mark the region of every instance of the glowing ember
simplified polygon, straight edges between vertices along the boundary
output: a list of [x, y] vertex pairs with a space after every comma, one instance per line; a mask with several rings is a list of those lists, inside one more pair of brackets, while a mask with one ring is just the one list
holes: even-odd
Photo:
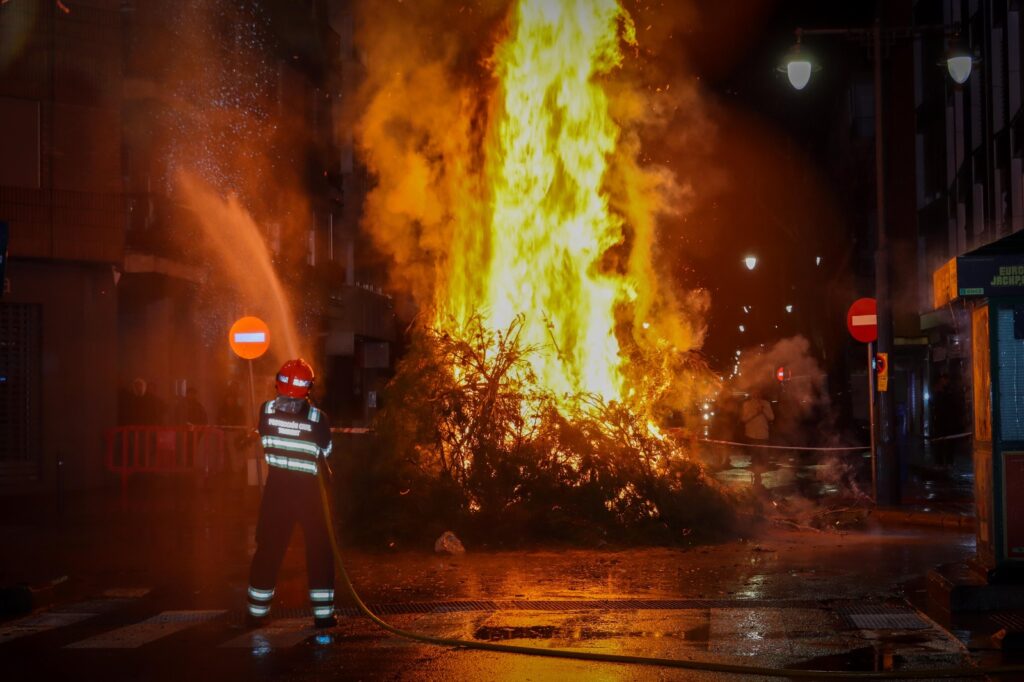
[[615, 332], [615, 309], [632, 297], [626, 276], [602, 268], [603, 254], [623, 240], [623, 219], [612, 212], [603, 186], [610, 154], [614, 151], [620, 130], [610, 116], [608, 98], [594, 78], [620, 64], [620, 26], [625, 40], [633, 41], [631, 20], [614, 0], [565, 1], [523, 0], [514, 11], [510, 37], [496, 51], [493, 70], [500, 83], [486, 153], [486, 186], [492, 191], [483, 239], [456, 240], [456, 248], [477, 249], [479, 253], [453, 254], [453, 260], [481, 264], [470, 273], [477, 281], [451, 280], [441, 295], [438, 323], [464, 325], [469, 315], [482, 310], [488, 328], [501, 331], [522, 315], [521, 342], [537, 350], [529, 356], [538, 382], [562, 400], [584, 392], [608, 400], [623, 399], [620, 347]]

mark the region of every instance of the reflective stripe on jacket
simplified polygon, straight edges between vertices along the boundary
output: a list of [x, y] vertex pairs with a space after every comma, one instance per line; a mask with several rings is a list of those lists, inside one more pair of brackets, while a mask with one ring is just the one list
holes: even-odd
[[296, 413], [281, 411], [276, 399], [268, 401], [262, 406], [259, 425], [259, 430], [266, 460], [269, 466], [316, 475], [318, 471], [318, 460], [320, 456], [329, 457], [332, 450], [331, 435], [328, 420], [322, 411], [310, 405]]

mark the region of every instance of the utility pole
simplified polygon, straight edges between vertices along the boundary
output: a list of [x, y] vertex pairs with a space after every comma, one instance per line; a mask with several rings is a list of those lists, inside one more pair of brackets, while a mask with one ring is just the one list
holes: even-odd
[[[886, 222], [884, 132], [883, 111], [882, 41], [880, 18], [876, 18], [873, 29], [874, 115], [876, 206], [875, 296], [877, 302], [877, 322], [878, 328], [877, 353], [890, 353], [893, 339], [889, 268], [889, 251]], [[892, 438], [892, 414], [890, 392], [880, 390], [877, 394], [876, 444], [877, 452], [877, 503], [891, 506], [900, 504], [900, 470], [899, 455]]]
[[[886, 197], [885, 148], [883, 94], [883, 41], [890, 42], [900, 38], [909, 39], [926, 33], [941, 32], [947, 35], [958, 35], [960, 26], [926, 25], [881, 29], [881, 2], [874, 24], [869, 28], [796, 28], [796, 43], [789, 63], [791, 67], [800, 65], [803, 70], [788, 73], [792, 85], [797, 89], [805, 88], [814, 66], [806, 58], [800, 56], [799, 50], [803, 36], [837, 35], [869, 42], [873, 61], [876, 231], [875, 268], [875, 298], [877, 302], [877, 335], [876, 352], [892, 357], [893, 334], [892, 305], [890, 287], [890, 259], [886, 217]], [[874, 458], [873, 474], [877, 487], [876, 502], [881, 505], [899, 505], [901, 496], [899, 452], [893, 438], [893, 414], [891, 394], [887, 391], [878, 391], [872, 388], [873, 405], [870, 412], [874, 418], [871, 430]], [[947, 63], [951, 75], [956, 80], [954, 59], [950, 58]], [[795, 80], [795, 75], [803, 76]]]

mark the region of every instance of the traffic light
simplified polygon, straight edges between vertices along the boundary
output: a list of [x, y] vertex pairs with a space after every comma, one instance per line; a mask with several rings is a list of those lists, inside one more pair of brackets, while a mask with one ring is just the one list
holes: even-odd
[[776, 380], [781, 383], [786, 381], [789, 377], [789, 373], [788, 369], [784, 366], [780, 366], [776, 369], [775, 376]]
[[889, 369], [888, 364], [888, 353], [877, 353], [875, 357], [875, 368], [877, 376], [877, 390], [880, 392], [886, 392], [888, 389]]

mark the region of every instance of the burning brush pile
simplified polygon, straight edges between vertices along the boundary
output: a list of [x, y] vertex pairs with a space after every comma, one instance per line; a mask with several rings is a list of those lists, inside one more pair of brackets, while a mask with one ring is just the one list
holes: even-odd
[[732, 526], [734, 505], [723, 490], [672, 441], [653, 428], [645, 416], [624, 404], [589, 395], [568, 402], [542, 387], [530, 362], [538, 349], [522, 345], [523, 321], [517, 318], [505, 331], [490, 332], [477, 317], [459, 336], [421, 327], [387, 394], [388, 406], [378, 424], [382, 452], [369, 471], [352, 475], [368, 477], [356, 489], [389, 491], [378, 508], [361, 510], [361, 519], [391, 514], [394, 527], [380, 530], [397, 535], [422, 533], [422, 522], [435, 523], [430, 531], [452, 528], [476, 541], [518, 543], [532, 538], [586, 543], [602, 541], [687, 542], [725, 534]]
[[[575, 540], [603, 538], [672, 542], [729, 530], [735, 504], [661, 427], [667, 414], [684, 413], [715, 391], [716, 380], [699, 357], [707, 299], [702, 292], [682, 293], [659, 255], [659, 218], [685, 205], [686, 189], [667, 168], [644, 161], [645, 131], [655, 125], [664, 100], [638, 78], [643, 59], [631, 16], [614, 0], [520, 0], [509, 7], [475, 8], [470, 28], [423, 30], [435, 8], [373, 5], [373, 30], [360, 31], [368, 72], [356, 125], [359, 148], [377, 183], [367, 198], [364, 227], [391, 261], [394, 289], [412, 292], [419, 310], [408, 352], [388, 390], [378, 428], [383, 446], [370, 468], [352, 472], [356, 490], [375, 491], [352, 501], [360, 519], [376, 518], [421, 537], [424, 520], [481, 539], [541, 538]], [[470, 32], [491, 36], [480, 55], [466, 54]]]

